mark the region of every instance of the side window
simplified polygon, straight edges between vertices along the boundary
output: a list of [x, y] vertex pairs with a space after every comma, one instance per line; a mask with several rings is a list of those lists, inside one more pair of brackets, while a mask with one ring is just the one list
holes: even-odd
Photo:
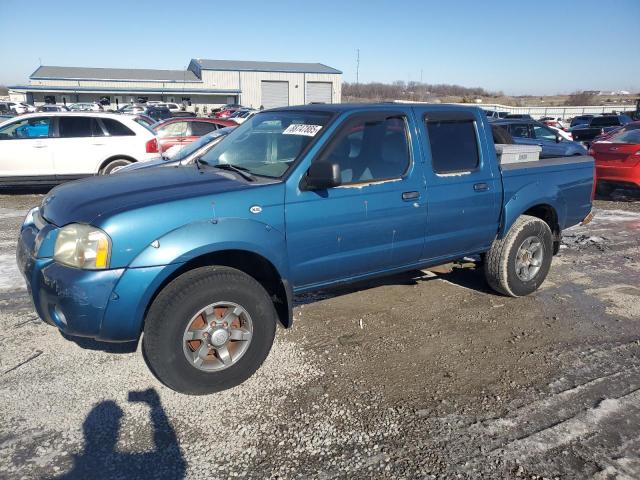
[[59, 117], [58, 124], [60, 138], [78, 138], [85, 137], [102, 136], [104, 135], [102, 130], [95, 119], [90, 117], [82, 117], [71, 116], [67, 117]]
[[522, 138], [532, 138], [532, 137], [529, 125], [524, 123], [522, 124], [510, 124], [510, 132], [513, 137]]
[[110, 136], [135, 136], [134, 132], [126, 126], [120, 122], [114, 119], [108, 118], [102, 118], [102, 122]]
[[217, 129], [217, 125], [215, 123], [207, 122], [191, 122], [191, 128], [193, 136], [202, 136], [211, 132]]
[[11, 123], [0, 128], [0, 140], [15, 139], [27, 139], [48, 137], [50, 128], [50, 118], [46, 117], [42, 118], [31, 118]]
[[534, 134], [536, 139], [542, 139], [546, 140], [555, 141], [556, 139], [556, 134], [549, 129], [539, 125], [534, 124], [533, 127]]
[[427, 121], [426, 125], [429, 138], [433, 168], [435, 174], [443, 174], [476, 170], [479, 164], [479, 156], [475, 124], [474, 120], [454, 120], [452, 121]]
[[322, 154], [322, 159], [339, 165], [341, 170], [343, 184], [367, 182], [401, 177], [409, 169], [410, 158], [406, 120], [403, 116], [388, 116], [384, 115], [377, 119], [370, 116], [346, 122], [341, 131], [334, 139], [328, 149]]
[[173, 122], [159, 129], [158, 135], [161, 137], [182, 137], [187, 135], [187, 122]]

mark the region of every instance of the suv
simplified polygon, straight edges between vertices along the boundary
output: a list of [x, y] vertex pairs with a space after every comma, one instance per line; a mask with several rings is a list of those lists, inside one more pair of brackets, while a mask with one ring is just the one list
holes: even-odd
[[94, 113], [43, 113], [23, 115], [0, 125], [0, 185], [8, 186], [27, 185], [50, 185], [86, 176], [111, 173], [115, 169], [133, 162], [151, 159], [158, 155], [158, 143], [152, 131], [139, 124], [131, 117], [114, 114]]
[[574, 140], [583, 142], [589, 144], [599, 135], [606, 133], [632, 122], [632, 119], [628, 115], [608, 114], [592, 117], [587, 125], [583, 124], [570, 128]]

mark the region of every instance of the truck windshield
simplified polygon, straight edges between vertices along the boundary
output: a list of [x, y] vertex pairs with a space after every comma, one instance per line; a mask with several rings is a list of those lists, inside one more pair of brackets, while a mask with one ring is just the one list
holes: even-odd
[[260, 113], [245, 122], [235, 130], [222, 142], [200, 157], [199, 162], [212, 166], [226, 164], [241, 168], [255, 175], [276, 178], [283, 176], [301, 153], [320, 132], [330, 119], [330, 113], [297, 111], [275, 111]]

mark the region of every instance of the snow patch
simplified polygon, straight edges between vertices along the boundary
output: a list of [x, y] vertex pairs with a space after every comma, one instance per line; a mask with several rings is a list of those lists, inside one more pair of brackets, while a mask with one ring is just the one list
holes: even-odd
[[14, 254], [0, 254], [0, 291], [26, 290], [26, 287], [24, 281], [18, 269], [15, 256]]
[[1, 207], [0, 208], [0, 219], [19, 218], [24, 218], [28, 212], [28, 210], [19, 210]]

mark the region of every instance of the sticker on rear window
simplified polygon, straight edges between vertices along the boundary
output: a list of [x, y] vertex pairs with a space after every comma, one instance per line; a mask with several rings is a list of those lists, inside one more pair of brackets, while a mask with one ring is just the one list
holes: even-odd
[[299, 135], [310, 136], [312, 137], [316, 135], [318, 131], [323, 127], [319, 125], [299, 124], [290, 124], [283, 132], [283, 134], [288, 135]]

